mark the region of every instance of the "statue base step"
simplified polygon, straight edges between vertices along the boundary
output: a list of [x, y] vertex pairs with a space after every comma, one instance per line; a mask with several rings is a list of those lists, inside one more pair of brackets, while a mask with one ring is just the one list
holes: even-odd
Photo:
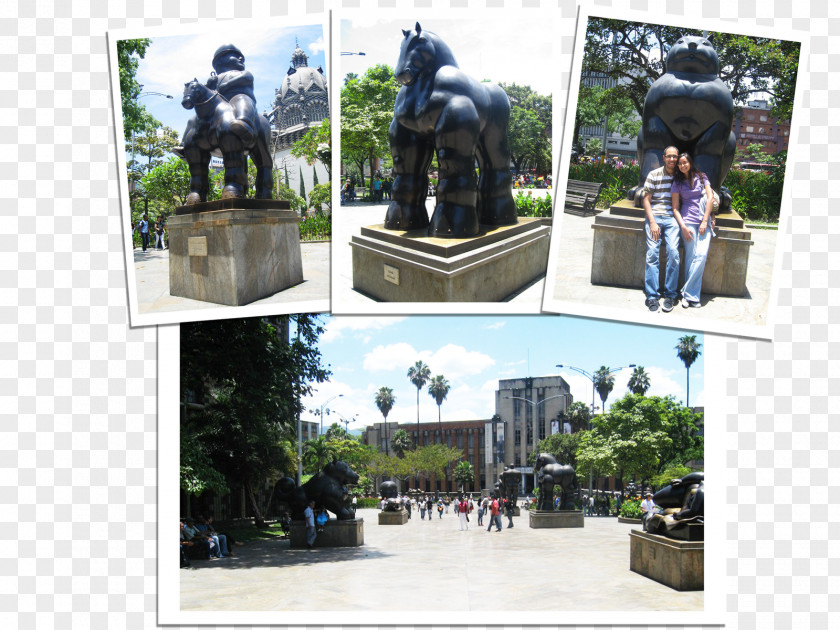
[[630, 530], [630, 569], [635, 572], [679, 591], [704, 590], [704, 542], [690, 542], [678, 540], [669, 537], [636, 530]]
[[[596, 217], [593, 224], [593, 246], [591, 276], [592, 284], [644, 289], [644, 281], [646, 252], [645, 217], [643, 208], [635, 208], [630, 200], [623, 200], [613, 205], [608, 212]], [[737, 213], [731, 211], [717, 216], [716, 237], [712, 238], [703, 277], [702, 290], [703, 294], [742, 297], [747, 294], [746, 279], [750, 249], [753, 244], [750, 232], [744, 229], [744, 222]], [[665, 245], [663, 239], [660, 252], [660, 292], [663, 292], [666, 264]], [[678, 287], [684, 285], [685, 259], [681, 241], [679, 248], [681, 260]]]
[[382, 225], [363, 227], [360, 235], [351, 239], [354, 288], [380, 301], [397, 302], [500, 302], [546, 273], [550, 229], [542, 224], [540, 219], [519, 218], [517, 225], [496, 227], [482, 225], [479, 236], [462, 239], [450, 239], [427, 237], [425, 229], [404, 232], [384, 229]]
[[381, 511], [378, 516], [378, 525], [402, 525], [407, 523], [408, 519], [408, 514], [406, 510], [402, 509], [397, 511]]
[[529, 510], [529, 528], [584, 528], [584, 515], [582, 511], [575, 510], [542, 511], [536, 510]]
[[[350, 520], [339, 520], [331, 519], [324, 525], [324, 531], [318, 533], [314, 544], [314, 548], [339, 547], [356, 547], [364, 545], [363, 517]], [[306, 548], [306, 529], [304, 521], [292, 521], [290, 536], [290, 547], [294, 549], [299, 548]]]
[[[265, 200], [229, 200], [184, 206], [178, 210], [200, 208], [204, 211], [177, 214], [168, 220], [170, 295], [233, 306], [243, 305], [279, 292], [303, 281], [298, 214], [288, 208], [288, 202]], [[256, 208], [254, 204], [263, 204], [269, 208]]]

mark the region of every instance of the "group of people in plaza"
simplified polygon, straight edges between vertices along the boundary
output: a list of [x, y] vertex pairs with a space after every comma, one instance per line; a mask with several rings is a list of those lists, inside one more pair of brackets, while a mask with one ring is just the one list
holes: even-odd
[[[383, 177], [381, 173], [377, 172], [371, 179], [371, 184], [372, 196], [371, 201], [375, 203], [380, 203], [387, 199], [391, 200], [391, 192], [394, 180], [393, 176]], [[355, 200], [357, 196], [355, 190], [355, 176], [351, 176], [347, 178], [342, 186], [340, 193], [341, 204], [343, 205], [348, 202]]]
[[192, 518], [187, 518], [180, 521], [180, 538], [181, 568], [190, 566], [189, 557], [197, 557], [209, 560], [234, 556], [233, 547], [239, 543], [229, 534], [217, 532], [213, 526], [213, 517], [209, 515], [201, 515], [197, 521]]
[[714, 195], [706, 175], [696, 168], [693, 158], [687, 153], [680, 153], [676, 147], [670, 146], [663, 151], [664, 166], [650, 172], [641, 191], [642, 205], [646, 214], [645, 227], [647, 245], [644, 290], [646, 298], [645, 305], [651, 313], [660, 310], [660, 277], [659, 260], [661, 243], [664, 238], [666, 249], [666, 265], [662, 311], [669, 312], [681, 302], [677, 291], [680, 269], [680, 258], [678, 247], [681, 237], [685, 252], [685, 279], [680, 293], [682, 308], [696, 308], [701, 306], [700, 300], [702, 281], [711, 239], [714, 235]]
[[154, 235], [154, 249], [161, 250], [167, 249], [166, 240], [166, 221], [165, 217], [159, 215], [153, 226], [150, 222], [148, 214], [143, 214], [139, 222], [136, 224], [132, 221], [132, 241], [135, 234], [139, 233], [141, 240], [141, 245], [144, 252], [151, 246], [150, 241], [152, 235]]
[[[508, 528], [513, 527], [513, 517], [515, 509], [515, 501], [510, 499], [502, 499], [491, 495], [485, 496], [478, 501], [474, 501], [471, 495], [467, 494], [451, 500], [448, 496], [440, 497], [435, 497], [428, 495], [418, 497], [410, 497], [406, 495], [398, 495], [396, 501], [401, 504], [408, 514], [409, 520], [413, 511], [420, 511], [421, 520], [432, 520], [435, 512], [440, 520], [452, 508], [454, 516], [458, 517], [461, 531], [469, 530], [470, 515], [477, 511], [477, 523], [480, 527], [484, 525], [484, 517], [489, 516], [490, 520], [487, 531], [495, 524], [499, 532], [502, 528], [501, 516], [503, 512], [508, 516], [509, 521]], [[388, 500], [383, 498], [379, 506], [384, 510]]]
[[516, 189], [524, 188], [528, 186], [534, 186], [537, 188], [551, 188], [552, 178], [550, 174], [546, 175], [532, 176], [526, 172], [513, 177], [513, 188]]

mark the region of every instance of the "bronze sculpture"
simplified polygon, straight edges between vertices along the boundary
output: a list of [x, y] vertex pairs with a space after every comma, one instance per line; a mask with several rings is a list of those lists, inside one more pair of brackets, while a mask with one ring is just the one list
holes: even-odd
[[652, 85], [646, 96], [643, 109], [642, 126], [639, 130], [637, 152], [640, 168], [639, 185], [628, 192], [628, 198], [641, 205], [640, 193], [649, 172], [662, 166], [662, 156], [666, 147], [675, 146], [680, 151], [689, 153], [695, 161], [697, 168], [707, 175], [712, 189], [720, 194], [721, 209], [731, 205], [731, 193], [721, 186], [733, 162], [737, 139], [731, 129], [734, 115], [734, 105], [730, 91], [719, 77], [720, 63], [716, 52], [706, 37], [683, 36], [670, 48], [665, 60], [665, 71]]
[[[402, 30], [404, 37], [394, 75], [402, 85], [396, 99], [393, 119], [389, 131], [395, 178], [384, 227], [391, 230], [410, 230], [426, 228], [429, 236], [463, 238], [478, 235], [480, 223], [492, 226], [517, 224], [516, 210], [511, 191], [510, 152], [507, 138], [510, 110], [509, 98], [499, 86], [481, 83], [461, 72], [450, 49], [435, 33], [423, 31], [417, 22], [413, 31]], [[428, 184], [427, 172], [434, 151], [437, 155], [440, 175], [435, 209], [430, 221], [425, 206]], [[475, 167], [477, 159], [480, 175], [476, 182]]]
[[513, 464], [509, 464], [500, 475], [498, 488], [500, 492], [500, 497], [508, 499], [515, 503], [521, 483], [521, 473], [515, 469]]
[[344, 461], [332, 461], [305, 483], [298, 487], [293, 479], [287, 477], [278, 482], [278, 498], [289, 505], [293, 519], [298, 520], [303, 519], [305, 510], [310, 501], [315, 501], [316, 505], [321, 505], [334, 514], [338, 520], [353, 520], [355, 515], [349, 503], [350, 499], [345, 484], [354, 484], [358, 482], [360, 476]]
[[213, 64], [214, 71], [205, 86], [195, 79], [186, 83], [182, 102], [183, 108], [195, 110], [196, 115], [188, 122], [178, 154], [188, 162], [190, 173], [190, 192], [185, 205], [193, 205], [207, 200], [209, 188], [209, 163], [211, 154], [224, 159], [225, 179], [221, 199], [247, 197], [248, 187], [246, 153], [250, 156], [257, 170], [255, 192], [256, 199], [272, 199], [272, 160], [268, 146], [271, 131], [268, 119], [256, 112], [252, 74], [244, 69], [244, 56], [236, 46], [230, 44], [219, 47], [214, 55]]
[[396, 498], [398, 494], [398, 490], [396, 482], [391, 480], [385, 480], [380, 485], [380, 496], [385, 499]]
[[645, 531], [656, 534], [675, 536], [676, 532], [690, 524], [702, 524], [704, 520], [704, 472], [695, 472], [678, 479], [672, 480], [671, 484], [658, 491], [653, 497], [654, 504], [662, 509], [648, 511], [642, 518]]
[[540, 490], [540, 496], [537, 509], [541, 511], [553, 511], [555, 508], [553, 500], [555, 486], [560, 486], [561, 490], [559, 507], [560, 511], [574, 509], [573, 493], [578, 490], [578, 486], [575, 471], [572, 466], [559, 464], [554, 456], [548, 453], [540, 453], [535, 462], [535, 469], [538, 473], [538, 482]]

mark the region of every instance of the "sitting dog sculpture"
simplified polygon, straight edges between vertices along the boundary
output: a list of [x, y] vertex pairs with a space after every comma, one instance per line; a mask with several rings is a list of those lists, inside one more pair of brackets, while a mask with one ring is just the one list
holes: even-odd
[[[417, 23], [414, 30], [404, 30], [399, 59], [395, 68], [395, 78], [402, 84], [395, 102], [394, 116], [389, 132], [395, 178], [384, 227], [391, 230], [410, 230], [428, 227], [428, 236], [464, 238], [478, 235], [480, 224], [497, 226], [517, 224], [516, 209], [511, 190], [510, 151], [507, 137], [510, 114], [508, 95], [499, 86], [481, 83], [461, 72], [450, 49], [436, 34], [426, 31]], [[435, 208], [430, 222], [425, 206], [428, 184], [427, 172], [434, 151], [437, 155], [440, 174]], [[475, 167], [477, 159], [480, 176], [476, 182]]]
[[286, 477], [278, 483], [279, 499], [289, 504], [293, 519], [299, 520], [303, 518], [303, 513], [310, 501], [315, 501], [316, 505], [323, 505], [326, 509], [335, 514], [338, 520], [353, 520], [355, 516], [348, 503], [349, 496], [345, 484], [354, 484], [358, 482], [359, 476], [345, 461], [333, 461], [325, 466], [323, 470], [314, 475], [310, 480], [297, 488], [293, 479]]
[[662, 166], [662, 157], [666, 147], [675, 146], [681, 152], [687, 152], [694, 158], [697, 168], [706, 174], [713, 190], [720, 193], [721, 210], [731, 205], [731, 194], [720, 186], [729, 171], [735, 155], [736, 137], [731, 130], [734, 114], [734, 105], [730, 91], [719, 77], [720, 63], [716, 52], [706, 37], [683, 36], [669, 50], [665, 60], [665, 71], [651, 86], [646, 96], [643, 108], [642, 125], [639, 131], [637, 150], [640, 167], [639, 185], [628, 192], [628, 198], [641, 205], [640, 193], [649, 172]]

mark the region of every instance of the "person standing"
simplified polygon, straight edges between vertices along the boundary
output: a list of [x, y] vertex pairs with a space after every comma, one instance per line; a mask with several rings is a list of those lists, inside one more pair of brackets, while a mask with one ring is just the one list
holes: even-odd
[[305, 525], [306, 531], [306, 542], [308, 549], [313, 549], [317, 534], [315, 523], [315, 515], [314, 513], [315, 501], [311, 500], [304, 512]]
[[458, 504], [458, 510], [460, 526], [460, 530], [464, 531], [469, 529], [468, 516], [469, 505], [466, 498], [462, 497]]
[[676, 147], [670, 146], [665, 149], [663, 154], [664, 166], [650, 172], [640, 193], [643, 208], [646, 216], [645, 227], [647, 250], [645, 262], [645, 279], [644, 290], [646, 297], [646, 305], [651, 313], [660, 309], [659, 300], [659, 261], [661, 238], [664, 238], [666, 249], [666, 268], [664, 289], [665, 297], [662, 307], [663, 312], [670, 312], [677, 303], [677, 285], [679, 277], [680, 258], [678, 248], [680, 237], [680, 228], [672, 210], [672, 199], [671, 188], [675, 177], [679, 152]]
[[148, 215], [144, 213], [138, 225], [142, 243], [142, 248], [145, 253], [149, 245], [149, 228]]
[[483, 517], [486, 510], [488, 506], [488, 500], [485, 495], [480, 503], [478, 509], [478, 525], [483, 527]]
[[515, 508], [514, 502], [509, 498], [505, 498], [505, 512], [507, 516], [509, 521], [508, 528], [514, 528], [513, 519]]
[[500, 507], [498, 499], [494, 496], [490, 504], [490, 521], [488, 525], [487, 530], [489, 532], [495, 523], [497, 531], [501, 531], [502, 527], [501, 526]]

